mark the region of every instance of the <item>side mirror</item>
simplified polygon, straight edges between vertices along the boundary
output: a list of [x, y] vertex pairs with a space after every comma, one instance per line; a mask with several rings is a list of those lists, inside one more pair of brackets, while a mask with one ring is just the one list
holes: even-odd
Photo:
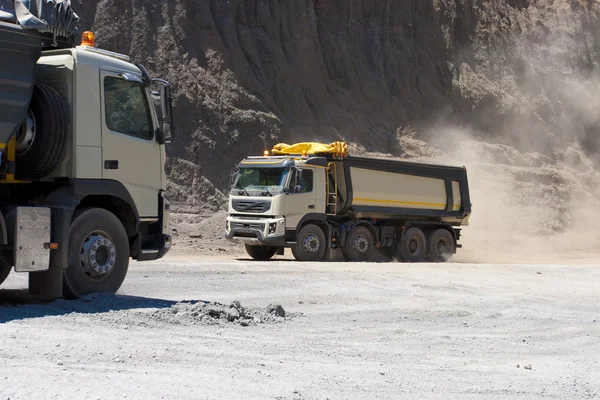
[[162, 129], [164, 137], [164, 142], [168, 144], [173, 142], [174, 138], [172, 127], [172, 100], [170, 94], [170, 85], [161, 85], [160, 90], [160, 98], [162, 114]]
[[173, 126], [172, 107], [172, 100], [170, 92], [170, 85], [167, 81], [159, 79], [153, 79], [153, 83], [160, 83], [160, 88], [158, 92], [154, 91], [151, 93], [154, 100], [155, 99], [160, 100], [161, 115], [159, 121], [159, 128], [160, 134], [158, 135], [160, 144], [168, 144], [173, 142], [175, 137]]

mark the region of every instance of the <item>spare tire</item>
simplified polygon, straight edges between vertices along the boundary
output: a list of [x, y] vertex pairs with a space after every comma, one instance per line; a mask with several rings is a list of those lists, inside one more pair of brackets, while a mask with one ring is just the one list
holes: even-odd
[[29, 108], [21, 130], [17, 135], [16, 146], [16, 171], [15, 175], [17, 179], [30, 180], [40, 179], [50, 174], [57, 167], [63, 156], [67, 139], [68, 119], [67, 108], [63, 100], [55, 89], [45, 84], [35, 83], [33, 93]]

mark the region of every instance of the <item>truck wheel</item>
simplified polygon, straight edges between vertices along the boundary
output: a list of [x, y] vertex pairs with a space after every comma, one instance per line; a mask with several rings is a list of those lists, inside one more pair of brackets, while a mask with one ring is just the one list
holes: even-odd
[[13, 267], [9, 265], [2, 259], [0, 259], [0, 285], [6, 280], [10, 273], [12, 268]]
[[49, 174], [58, 166], [63, 154], [67, 137], [68, 119], [66, 105], [56, 90], [44, 84], [35, 83], [31, 103], [21, 129], [16, 138], [16, 178], [21, 179], [27, 179], [31, 180], [43, 178]]
[[400, 246], [402, 255], [405, 261], [415, 263], [424, 261], [426, 256], [426, 239], [425, 235], [421, 229], [414, 227], [408, 229], [405, 233]]
[[296, 260], [300, 260], [299, 256], [296, 250], [295, 246], [293, 246], [289, 249], [291, 249], [292, 254], [295, 259]]
[[370, 260], [372, 256], [374, 247], [374, 239], [370, 230], [364, 226], [358, 226], [351, 231], [342, 249], [345, 258], [350, 261], [363, 262]]
[[254, 260], [261, 261], [267, 261], [271, 259], [275, 255], [277, 251], [277, 247], [271, 246], [255, 246], [246, 244], [245, 247], [247, 252]]
[[310, 224], [304, 226], [297, 235], [296, 242], [296, 253], [300, 261], [322, 261], [326, 254], [327, 246], [325, 235], [322, 229], [316, 225]]
[[429, 234], [427, 240], [427, 258], [433, 262], [444, 262], [450, 259], [450, 258], [454, 252], [454, 239], [451, 233], [445, 229], [437, 229]]
[[128, 271], [130, 252], [128, 237], [122, 224], [115, 215], [103, 209], [95, 208], [89, 208], [78, 211], [71, 225], [69, 241], [69, 262], [68, 267], [64, 272], [63, 295], [68, 298], [76, 298], [86, 294], [103, 292], [116, 293], [122, 284]]

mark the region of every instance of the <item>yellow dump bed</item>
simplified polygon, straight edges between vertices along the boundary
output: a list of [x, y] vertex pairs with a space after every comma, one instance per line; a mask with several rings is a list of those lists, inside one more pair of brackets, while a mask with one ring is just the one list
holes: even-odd
[[360, 157], [347, 157], [341, 160], [331, 160], [335, 167], [330, 169], [330, 187], [337, 187], [336, 215], [357, 214], [362, 218], [366, 217], [379, 218], [383, 217], [414, 218], [466, 224], [471, 211], [470, 199], [466, 168], [459, 167]]

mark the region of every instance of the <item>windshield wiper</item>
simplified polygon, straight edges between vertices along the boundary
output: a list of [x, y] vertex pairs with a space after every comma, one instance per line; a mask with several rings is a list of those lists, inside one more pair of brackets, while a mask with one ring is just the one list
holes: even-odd
[[248, 196], [250, 196], [250, 195], [244, 187], [243, 189], [239, 190], [238, 189], [238, 194], [240, 194], [244, 193]]
[[271, 197], [272, 197], [272, 196], [271, 192], [267, 189], [266, 188], [264, 193], [263, 191], [263, 196], [265, 192], [267, 194]]

